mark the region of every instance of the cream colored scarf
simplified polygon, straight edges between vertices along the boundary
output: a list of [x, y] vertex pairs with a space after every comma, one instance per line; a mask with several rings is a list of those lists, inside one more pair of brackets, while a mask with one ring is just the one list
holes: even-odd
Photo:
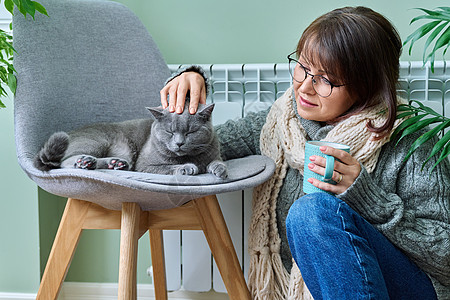
[[[275, 160], [276, 166], [275, 174], [268, 181], [253, 190], [252, 216], [249, 233], [250, 268], [248, 278], [252, 299], [261, 300], [312, 299], [312, 297], [304, 284], [300, 273], [295, 263], [290, 276], [283, 266], [280, 254], [280, 246], [281, 242], [278, 232], [276, 214], [276, 203], [288, 166], [297, 169], [303, 174], [304, 152], [304, 147], [306, 140], [306, 131], [302, 126], [295, 112], [292, 95], [292, 88], [290, 88], [272, 106], [262, 130], [260, 140], [261, 153]], [[369, 119], [375, 127], [384, 123], [385, 118], [382, 112], [385, 108], [382, 104], [347, 118], [340, 122], [329, 132], [324, 140], [341, 143], [350, 146], [352, 155], [361, 162], [369, 173], [374, 170], [382, 147], [389, 140], [390, 136], [375, 140], [376, 134], [369, 131], [366, 126]], [[394, 128], [401, 123], [397, 119]]]

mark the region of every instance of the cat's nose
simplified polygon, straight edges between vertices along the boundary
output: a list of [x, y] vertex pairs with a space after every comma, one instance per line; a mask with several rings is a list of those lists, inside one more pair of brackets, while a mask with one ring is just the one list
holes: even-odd
[[179, 148], [185, 144], [185, 139], [183, 135], [179, 134], [175, 134], [174, 136], [174, 140], [173, 141], [175, 145]]
[[184, 139], [180, 138], [176, 138], [174, 141], [176, 146], [180, 147], [185, 143]]

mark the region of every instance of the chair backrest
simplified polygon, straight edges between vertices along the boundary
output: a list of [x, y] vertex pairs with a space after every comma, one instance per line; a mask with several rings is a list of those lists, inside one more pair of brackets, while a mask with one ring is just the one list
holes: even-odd
[[14, 102], [15, 112], [16, 144], [20, 163], [24, 169], [32, 168], [30, 161], [52, 132], [63, 130], [67, 131], [92, 122], [117, 121], [149, 116], [145, 106], [156, 106], [160, 103], [159, 92], [170, 73], [156, 45], [146, 29], [137, 17], [126, 7], [113, 1], [91, 0], [39, 0], [47, 9], [49, 17], [37, 13], [34, 21], [31, 17], [24, 18], [19, 12], [13, 18], [15, 56], [14, 63], [17, 72], [18, 84]]

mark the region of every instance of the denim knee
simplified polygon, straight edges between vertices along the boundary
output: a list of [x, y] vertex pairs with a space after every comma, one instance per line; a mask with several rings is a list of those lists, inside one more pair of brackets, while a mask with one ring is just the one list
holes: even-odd
[[311, 234], [314, 229], [320, 230], [320, 224], [323, 224], [331, 215], [335, 215], [341, 201], [335, 197], [325, 193], [311, 193], [313, 194], [308, 194], [300, 198], [292, 204], [287, 215], [286, 224], [287, 231], [295, 231], [295, 234], [300, 234], [300, 231], [306, 230]]
[[292, 204], [289, 210], [286, 222], [287, 224], [290, 222], [298, 222], [307, 221], [308, 223], [314, 218], [320, 218], [324, 212], [329, 211], [336, 211], [339, 203], [342, 201], [337, 198], [325, 193], [311, 193], [313, 194], [308, 194], [300, 198]]

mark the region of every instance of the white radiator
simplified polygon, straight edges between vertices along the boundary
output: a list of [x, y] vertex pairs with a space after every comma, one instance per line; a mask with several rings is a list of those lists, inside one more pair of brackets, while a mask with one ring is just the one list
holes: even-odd
[[[290, 86], [291, 82], [287, 64], [217, 64], [213, 65], [202, 65], [211, 80], [211, 91], [207, 99], [208, 103], [212, 102], [216, 104], [213, 115], [214, 124], [220, 124], [229, 119], [233, 119], [245, 116], [248, 112], [266, 109]], [[219, 292], [226, 292], [217, 267], [214, 262], [203, 234], [199, 231], [164, 231], [164, 241], [168, 287], [169, 290], [177, 290], [182, 287], [189, 291], [208, 291], [212, 289]], [[450, 61], [444, 62], [435, 62], [435, 72], [431, 72], [429, 65], [422, 67], [422, 62], [401, 62], [399, 94], [406, 99], [420, 100], [426, 105], [446, 116], [450, 116]], [[246, 190], [225, 194], [217, 195], [237, 253], [247, 279], [249, 259], [247, 251], [247, 235], [251, 214], [251, 190]], [[171, 71], [176, 71], [181, 65], [169, 65]]]

